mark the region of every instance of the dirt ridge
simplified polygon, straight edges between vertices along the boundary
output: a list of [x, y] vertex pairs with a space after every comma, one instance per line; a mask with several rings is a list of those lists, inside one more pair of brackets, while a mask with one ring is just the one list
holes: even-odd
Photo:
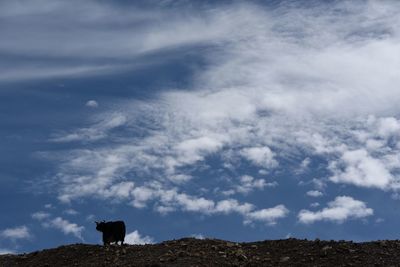
[[55, 266], [59, 267], [66, 266], [179, 266], [400, 266], [400, 240], [384, 240], [369, 242], [357, 243], [350, 241], [331, 241], [290, 239], [240, 243], [214, 239], [183, 238], [178, 240], [173, 240], [151, 245], [105, 246], [84, 244], [72, 244], [30, 253], [17, 255], [0, 255], [0, 266]]

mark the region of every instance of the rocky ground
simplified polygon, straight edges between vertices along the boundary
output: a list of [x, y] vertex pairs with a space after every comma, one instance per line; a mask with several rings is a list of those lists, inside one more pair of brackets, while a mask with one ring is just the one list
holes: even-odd
[[274, 240], [246, 243], [238, 243], [213, 239], [206, 239], [202, 240], [191, 238], [186, 238], [178, 240], [168, 241], [159, 244], [149, 245], [133, 245], [104, 247], [99, 245], [76, 244], [19, 255], [0, 255], [0, 266], [55, 266], [59, 267], [64, 266], [400, 266], [400, 241], [380, 241], [360, 243], [341, 241], [323, 241], [317, 240], [311, 241], [294, 239]]

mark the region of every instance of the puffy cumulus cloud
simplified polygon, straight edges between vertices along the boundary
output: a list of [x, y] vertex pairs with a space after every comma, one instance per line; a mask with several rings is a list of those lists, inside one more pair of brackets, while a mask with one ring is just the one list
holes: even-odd
[[362, 149], [344, 152], [339, 162], [336, 161], [331, 163], [331, 169], [334, 173], [334, 175], [330, 177], [330, 180], [336, 183], [346, 183], [364, 187], [374, 187], [382, 189], [387, 189], [393, 183], [395, 179], [390, 172], [386, 165], [379, 159], [371, 157], [366, 150]]
[[85, 105], [88, 107], [93, 108], [97, 108], [99, 105], [97, 101], [95, 100], [90, 100], [88, 101], [87, 101]]
[[204, 159], [204, 155], [212, 153], [219, 150], [223, 144], [222, 140], [220, 140], [224, 138], [221, 136], [202, 136], [191, 139], [188, 139], [178, 143], [176, 147], [177, 159], [171, 159], [170, 163], [170, 167], [180, 166], [181, 165], [192, 164]]
[[152, 237], [148, 236], [141, 236], [139, 232], [136, 230], [130, 233], [125, 236], [125, 243], [128, 244], [135, 245], [148, 244], [152, 244], [154, 243], [154, 239]]
[[314, 212], [307, 210], [301, 210], [298, 215], [299, 222], [306, 224], [310, 224], [318, 221], [331, 221], [341, 223], [349, 219], [358, 219], [367, 217], [373, 215], [373, 209], [367, 207], [365, 203], [361, 201], [353, 199], [352, 197], [344, 196], [337, 196], [334, 201], [328, 203], [328, 207], [322, 209], [322, 210]]
[[134, 199], [131, 204], [137, 208], [146, 208], [148, 203], [153, 203], [155, 210], [160, 213], [164, 214], [176, 211], [184, 211], [198, 213], [210, 216], [210, 215], [223, 214], [237, 214], [243, 217], [245, 223], [260, 221], [269, 224], [274, 224], [279, 219], [286, 217], [288, 210], [283, 204], [272, 208], [262, 209], [256, 209], [255, 205], [246, 202], [241, 203], [237, 200], [232, 198], [220, 200], [214, 200], [202, 197], [190, 195], [178, 192], [177, 188], [169, 189], [163, 188], [162, 184], [153, 182], [141, 187], [135, 188], [133, 193]]
[[204, 235], [202, 234], [193, 234], [190, 236], [197, 239], [201, 239], [201, 240], [205, 239]]
[[5, 229], [0, 232], [0, 237], [7, 239], [14, 240], [28, 239], [32, 237], [32, 236], [27, 226], [23, 225], [24, 226], [13, 227], [15, 228], [9, 228]]
[[306, 196], [314, 197], [318, 197], [323, 196], [323, 193], [321, 191], [315, 190], [311, 190], [306, 193], [308, 195]]
[[[207, 45], [199, 56], [204, 58], [204, 67], [194, 73], [187, 88], [165, 90], [155, 95], [153, 99], [121, 103], [117, 109], [106, 111], [97, 116], [105, 118], [81, 129], [54, 135], [53, 141], [90, 141], [98, 145], [65, 152], [58, 160], [58, 172], [54, 175], [60, 200], [68, 202], [84, 197], [111, 198], [126, 201], [138, 208], [147, 207], [148, 201], [159, 202], [154, 210], [164, 213], [178, 210], [211, 214], [223, 213], [219, 206], [253, 220], [261, 218], [266, 214], [285, 214], [284, 208], [241, 211], [229, 200], [215, 199], [211, 196], [191, 196], [188, 184], [215, 177], [211, 172], [218, 169], [220, 177], [234, 173], [239, 177], [247, 173], [248, 166], [267, 175], [287, 169], [309, 168], [312, 157], [323, 158], [319, 167], [326, 176], [317, 179], [322, 189], [332, 182], [362, 187], [396, 191], [399, 187], [400, 147], [398, 140], [400, 95], [398, 91], [400, 62], [399, 57], [400, 17], [395, 15], [400, 11], [400, 4], [392, 1], [335, 1], [304, 7], [282, 3], [279, 7], [268, 9], [258, 5], [242, 4], [205, 8], [200, 11], [186, 10], [183, 15], [165, 10], [157, 10], [159, 16], [149, 16], [153, 11], [132, 14], [144, 19], [143, 25], [150, 21], [147, 30], [137, 30], [139, 43], [125, 42], [117, 38], [105, 38], [118, 45], [109, 45], [110, 56], [125, 57], [130, 50], [148, 52], [187, 45]], [[93, 57], [104, 54], [106, 43], [99, 42], [100, 50], [68, 41], [68, 48], [46, 49], [34, 43], [29, 49], [59, 55], [82, 54]], [[236, 185], [229, 184], [220, 190], [251, 189], [245, 183], [257, 188], [253, 181], [238, 181]], [[113, 13], [126, 15], [125, 10], [100, 8], [100, 18]], [[160, 185], [160, 189], [146, 184], [150, 178]], [[8, 38], [2, 49], [18, 49], [8, 44]], [[112, 22], [116, 18], [131, 20], [122, 16], [110, 16]], [[161, 18], [164, 23], [152, 23], [155, 18]], [[121, 126], [118, 137], [112, 130]], [[258, 188], [262, 188], [263, 182], [258, 180]], [[87, 27], [69, 27], [76, 29], [87, 29]], [[153, 25], [161, 25], [154, 32]]]
[[228, 200], [224, 200], [218, 201], [218, 202], [215, 207], [214, 212], [220, 213], [229, 214], [233, 212], [236, 212], [240, 214], [245, 215], [252, 211], [255, 207], [253, 205], [248, 203], [240, 204], [237, 200], [233, 199], [226, 199]]
[[286, 217], [289, 212], [289, 210], [283, 205], [278, 205], [272, 208], [264, 209], [250, 212], [246, 215], [246, 219], [245, 223], [248, 223], [254, 221], [259, 221], [264, 222], [270, 225], [274, 225], [278, 219], [280, 219]]
[[269, 147], [251, 147], [249, 148], [245, 148], [240, 152], [243, 156], [254, 164], [260, 166], [269, 168], [274, 166], [278, 164], [276, 160], [274, 160], [274, 154]]
[[387, 138], [391, 136], [399, 136], [400, 134], [400, 124], [398, 120], [396, 118], [392, 117], [389, 117], [385, 118], [380, 118], [377, 123], [378, 123], [377, 127], [377, 131], [378, 135], [382, 137]]

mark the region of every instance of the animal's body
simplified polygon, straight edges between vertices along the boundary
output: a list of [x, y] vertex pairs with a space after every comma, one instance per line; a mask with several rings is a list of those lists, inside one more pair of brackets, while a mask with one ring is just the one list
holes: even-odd
[[97, 230], [103, 233], [103, 244], [106, 245], [111, 244], [109, 243], [115, 242], [117, 245], [120, 240], [122, 246], [123, 244], [126, 232], [125, 223], [122, 221], [112, 221], [108, 222], [102, 221], [104, 222], [95, 222], [96, 224], [96, 230]]

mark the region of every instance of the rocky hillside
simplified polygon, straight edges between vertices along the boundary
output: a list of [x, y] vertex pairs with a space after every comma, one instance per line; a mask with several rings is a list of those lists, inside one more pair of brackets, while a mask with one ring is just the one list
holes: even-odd
[[274, 240], [246, 243], [237, 243], [213, 239], [206, 239], [202, 240], [191, 238], [186, 238], [178, 240], [168, 241], [159, 244], [149, 245], [139, 245], [113, 246], [105, 247], [97, 245], [77, 244], [39, 251], [27, 254], [15, 255], [0, 255], [0, 266], [104, 266], [400, 266], [400, 241], [382, 241], [359, 243], [340, 241], [323, 241], [317, 240], [311, 241], [294, 239]]

